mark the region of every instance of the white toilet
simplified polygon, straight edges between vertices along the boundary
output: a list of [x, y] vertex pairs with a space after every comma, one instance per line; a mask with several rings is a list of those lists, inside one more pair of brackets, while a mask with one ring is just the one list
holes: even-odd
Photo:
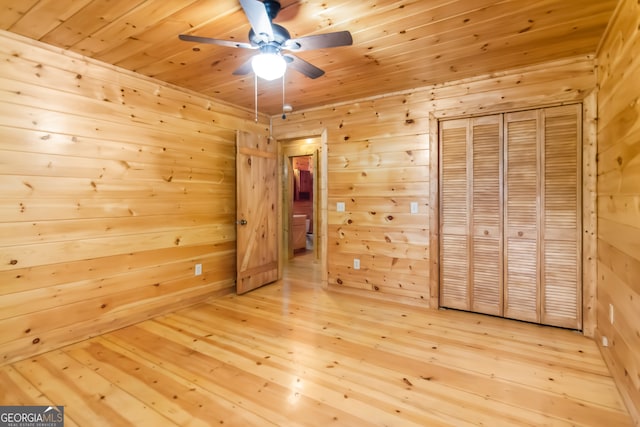
[[313, 231], [310, 219], [306, 219], [306, 249], [308, 250], [312, 250], [313, 248]]

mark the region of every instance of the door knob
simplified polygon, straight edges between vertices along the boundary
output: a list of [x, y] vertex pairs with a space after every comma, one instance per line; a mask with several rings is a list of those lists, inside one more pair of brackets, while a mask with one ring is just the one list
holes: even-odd
[[241, 221], [236, 221], [236, 224], [238, 224], [242, 226], [246, 225], [247, 223], [248, 222], [244, 219], [239, 220]]

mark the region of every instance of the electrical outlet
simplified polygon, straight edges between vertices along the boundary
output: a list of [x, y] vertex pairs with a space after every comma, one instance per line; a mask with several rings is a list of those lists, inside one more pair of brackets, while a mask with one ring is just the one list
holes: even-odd
[[614, 308], [612, 304], [609, 304], [609, 318], [610, 324], [613, 324], [614, 322]]
[[337, 212], [345, 212], [345, 203], [343, 202], [337, 202], [336, 207]]
[[419, 207], [418, 202], [411, 202], [410, 205], [410, 213], [413, 214], [418, 214], [419, 212]]
[[354, 258], [353, 262], [353, 266], [354, 270], [359, 270], [360, 268], [360, 260], [356, 258]]
[[196, 264], [195, 267], [195, 276], [203, 275], [202, 274], [202, 264]]
[[606, 336], [602, 336], [602, 346], [604, 347], [608, 347], [608, 340]]

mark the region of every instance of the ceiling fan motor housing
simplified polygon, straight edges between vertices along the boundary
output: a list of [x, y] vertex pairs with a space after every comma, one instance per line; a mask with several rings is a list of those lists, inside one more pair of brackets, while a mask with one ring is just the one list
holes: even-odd
[[[266, 44], [270, 44], [274, 45], [278, 47], [282, 46], [285, 42], [291, 38], [290, 33], [283, 27], [277, 24], [272, 24], [274, 39], [273, 41], [266, 42]], [[253, 29], [251, 29], [248, 37], [252, 45], [257, 46], [261, 46], [265, 44], [263, 36], [257, 35]]]

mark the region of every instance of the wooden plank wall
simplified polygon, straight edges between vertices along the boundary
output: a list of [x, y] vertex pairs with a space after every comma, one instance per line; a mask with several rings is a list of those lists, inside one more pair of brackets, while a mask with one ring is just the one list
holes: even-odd
[[[438, 280], [430, 271], [438, 256], [437, 248], [429, 242], [438, 242], [434, 214], [437, 210], [437, 155], [434, 151], [434, 123], [440, 118], [485, 114], [580, 101], [596, 87], [593, 57], [577, 57], [561, 61], [406, 92], [292, 113], [284, 120], [274, 117], [274, 137], [282, 139], [327, 133], [328, 157], [328, 281], [330, 289], [438, 307]], [[410, 214], [410, 202], [418, 202], [419, 213]], [[337, 202], [345, 202], [345, 212], [336, 212]], [[360, 270], [353, 269], [353, 258], [360, 259]], [[589, 313], [585, 313], [585, 322], [589, 322]]]
[[[267, 132], [267, 118], [255, 125], [253, 114], [141, 76], [5, 32], [0, 32], [0, 365], [111, 330], [232, 290], [235, 282], [235, 128]], [[194, 276], [195, 263], [202, 263], [203, 275]]]
[[[637, 425], [640, 425], [640, 29], [640, 4], [635, 0], [621, 0], [598, 54], [599, 65], [598, 78], [600, 90], [598, 96], [598, 265], [598, 324], [597, 337], [601, 346], [603, 337], [607, 338], [609, 347], [602, 347], [603, 353], [619, 385]], [[613, 310], [613, 324], [610, 318], [610, 306]]]

